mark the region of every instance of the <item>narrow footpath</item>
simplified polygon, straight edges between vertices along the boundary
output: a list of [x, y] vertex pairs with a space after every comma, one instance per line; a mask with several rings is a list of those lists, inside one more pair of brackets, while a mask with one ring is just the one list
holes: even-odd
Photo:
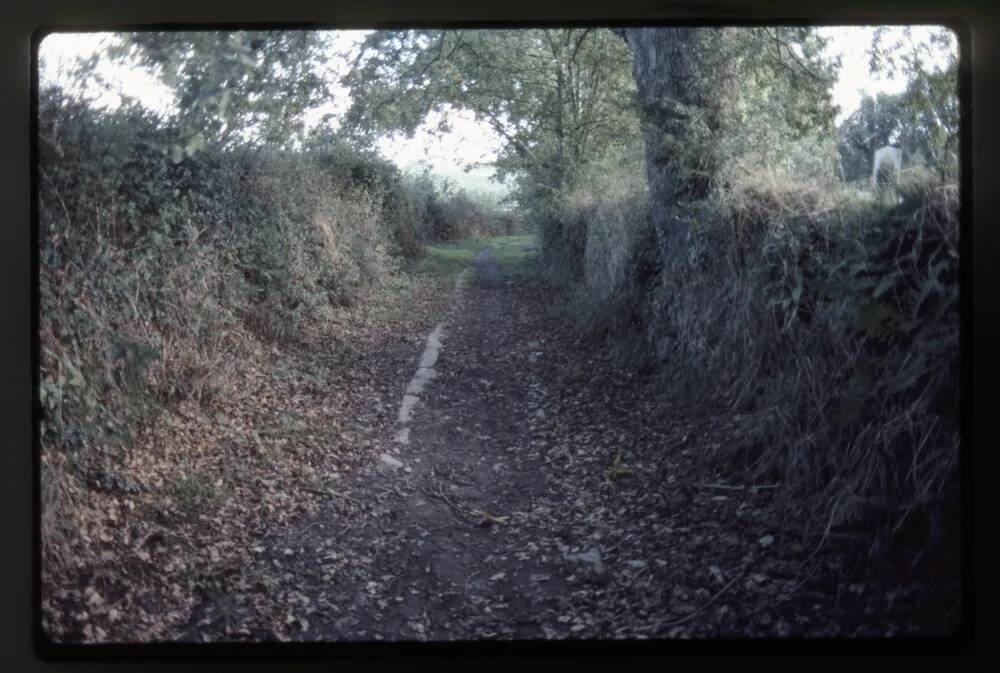
[[[743, 484], [724, 474], [723, 445], [737, 434], [738, 417], [685, 422], [655, 398], [654, 385], [614, 366], [608, 355], [567, 328], [544, 288], [519, 276], [507, 277], [488, 247], [475, 259], [474, 272], [459, 282], [457, 302], [412, 357], [395, 424], [377, 429], [379, 449], [363, 465], [339, 478], [319, 514], [300, 522], [265, 545], [278, 582], [263, 588], [289, 601], [287, 618], [278, 631], [230, 619], [228, 632], [251, 638], [335, 641], [670, 638], [877, 635], [906, 630], [899, 604], [866, 595], [863, 583], [839, 586], [836, 560], [803, 547], [771, 508], [768, 485]], [[218, 615], [217, 605], [201, 612]], [[849, 635], [837, 624], [852, 624]]]

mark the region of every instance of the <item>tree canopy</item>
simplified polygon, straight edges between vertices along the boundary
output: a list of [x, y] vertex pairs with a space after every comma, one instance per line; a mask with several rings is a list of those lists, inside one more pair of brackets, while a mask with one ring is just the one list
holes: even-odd
[[442, 110], [448, 105], [468, 109], [487, 122], [506, 142], [496, 162], [499, 175], [518, 174], [522, 196], [551, 194], [568, 184], [577, 169], [612, 143], [638, 137], [628, 48], [610, 30], [586, 28], [561, 29], [376, 31], [365, 40], [349, 74], [344, 78], [353, 98], [345, 123], [358, 137], [371, 139], [377, 134], [392, 131], [413, 132], [431, 110]]
[[[900, 146], [909, 163], [925, 164], [943, 174], [954, 174], [957, 169], [960, 113], [957, 87], [958, 79], [958, 54], [954, 48], [954, 36], [946, 27], [933, 31], [929, 41], [911, 41], [908, 49], [901, 40], [888, 45], [884, 39], [886, 31], [882, 28], [875, 31], [875, 38], [869, 50], [871, 73], [905, 77], [907, 84], [902, 93], [866, 95], [857, 109], [839, 126], [838, 145], [846, 181], [862, 178], [870, 174], [873, 154], [878, 147], [890, 144]], [[932, 67], [933, 49], [944, 55], [943, 67]], [[902, 36], [906, 38], [911, 31], [906, 27]]]
[[142, 32], [123, 34], [119, 44], [109, 52], [115, 59], [152, 70], [174, 91], [178, 114], [179, 145], [174, 147], [175, 160], [182, 151], [190, 154], [204, 145], [206, 139], [218, 139], [224, 143], [245, 142], [284, 145], [301, 135], [305, 110], [327, 100], [330, 95], [328, 84], [319, 68], [327, 56], [327, 46], [323, 34], [315, 31], [206, 31], [202, 32]]

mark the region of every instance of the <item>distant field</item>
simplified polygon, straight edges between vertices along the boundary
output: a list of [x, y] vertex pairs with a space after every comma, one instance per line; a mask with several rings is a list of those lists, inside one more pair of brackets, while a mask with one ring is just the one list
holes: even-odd
[[504, 270], [509, 273], [525, 273], [537, 253], [535, 237], [532, 233], [483, 239], [469, 239], [456, 243], [437, 244], [424, 246], [425, 254], [414, 269], [416, 273], [438, 276], [448, 276], [458, 273], [471, 264], [480, 251], [489, 246], [493, 246], [493, 253]]

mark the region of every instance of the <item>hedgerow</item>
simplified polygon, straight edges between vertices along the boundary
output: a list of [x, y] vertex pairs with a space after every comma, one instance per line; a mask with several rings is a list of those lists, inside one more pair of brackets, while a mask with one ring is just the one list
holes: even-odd
[[[576, 200], [568, 220], [583, 228], [585, 270], [574, 284], [589, 325], [634, 361], [654, 366], [666, 399], [694, 414], [709, 409], [740, 416], [744, 431], [729, 453], [733, 468], [758, 483], [775, 481], [783, 485], [779, 495], [807, 536], [864, 539], [864, 551], [908, 559], [928, 559], [957, 548], [959, 424], [958, 186], [915, 168], [870, 200], [859, 199], [848, 187], [764, 171], [735, 180], [679, 210], [689, 229], [685, 254], [665, 260], [649, 251], [657, 248], [639, 189], [592, 189], [583, 193], [602, 195]], [[620, 185], [629, 184], [629, 177], [618, 174]], [[621, 340], [639, 331], [642, 339]]]

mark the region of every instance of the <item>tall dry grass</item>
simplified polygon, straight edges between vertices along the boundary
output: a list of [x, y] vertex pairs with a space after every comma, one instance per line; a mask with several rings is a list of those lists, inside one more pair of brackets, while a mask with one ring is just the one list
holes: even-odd
[[[780, 498], [806, 537], [819, 541], [835, 536], [857, 538], [867, 553], [904, 560], [907, 572], [928, 561], [957, 553], [959, 428], [958, 401], [958, 189], [921, 170], [906, 171], [890, 192], [869, 200], [831, 180], [793, 179], [781, 171], [739, 171], [737, 165], [704, 200], [677, 208], [676, 216], [685, 219], [689, 233], [683, 253], [661, 256], [652, 264], [641, 254], [655, 244], [648, 219], [641, 217], [639, 190], [602, 188], [577, 199], [566, 220], [584, 228], [584, 270], [575, 284], [591, 328], [627, 345], [626, 353], [640, 345], [655, 366], [666, 397], [691, 414], [729, 414], [741, 417], [742, 434], [729, 451], [730, 468], [748, 480], [780, 482]], [[641, 343], [630, 337], [640, 329]]]
[[41, 384], [42, 524], [43, 572], [57, 572], [72, 560], [65, 541], [77, 533], [74, 521], [88, 517], [89, 494], [96, 490], [124, 492], [140, 487], [123, 466], [137, 436], [162, 413], [185, 401], [207, 410], [234, 391], [237, 369], [262, 342], [292, 345], [321, 329], [333, 309], [357, 302], [399, 267], [394, 225], [381, 194], [331, 171], [309, 154], [208, 146], [202, 153], [175, 163], [158, 149], [169, 145], [171, 132], [138, 108], [101, 112], [49, 90], [40, 100], [39, 219]]

